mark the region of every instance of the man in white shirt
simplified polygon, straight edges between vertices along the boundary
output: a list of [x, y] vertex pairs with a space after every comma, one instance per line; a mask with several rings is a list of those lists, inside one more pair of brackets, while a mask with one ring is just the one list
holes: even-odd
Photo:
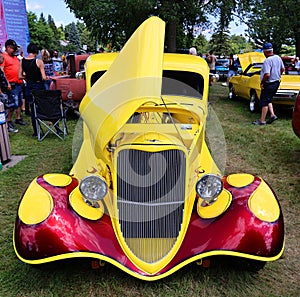
[[[260, 104], [262, 108], [261, 115], [260, 119], [251, 124], [258, 125], [263, 125], [270, 124], [279, 118], [274, 114], [272, 101], [273, 97], [276, 93], [279, 87], [281, 75], [285, 71], [284, 65], [281, 58], [273, 53], [273, 47], [271, 43], [265, 43], [263, 47], [264, 54], [266, 58], [264, 62], [261, 70], [260, 79], [261, 83], [260, 85], [261, 89]], [[269, 110], [270, 117], [266, 123], [266, 116]]]

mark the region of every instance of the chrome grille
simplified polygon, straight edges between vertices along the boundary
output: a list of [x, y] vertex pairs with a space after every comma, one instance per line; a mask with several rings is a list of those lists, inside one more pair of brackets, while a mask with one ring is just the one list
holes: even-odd
[[[126, 243], [134, 254], [143, 260], [153, 262], [164, 256], [173, 246], [180, 232], [183, 217], [185, 190], [185, 182], [186, 164], [184, 152], [174, 149], [155, 152], [149, 152], [131, 149], [126, 149], [119, 152], [117, 164], [117, 190], [118, 200], [117, 204], [119, 217], [120, 228]], [[155, 245], [149, 243], [149, 239], [155, 239]], [[156, 252], [156, 247], [161, 250]]]

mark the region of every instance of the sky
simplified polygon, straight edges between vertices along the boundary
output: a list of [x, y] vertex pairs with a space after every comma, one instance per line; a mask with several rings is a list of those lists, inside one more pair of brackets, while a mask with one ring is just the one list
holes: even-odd
[[30, 0], [25, 0], [26, 2], [26, 7], [27, 11], [30, 11], [34, 13], [39, 17], [42, 12], [47, 20], [48, 15], [51, 15], [57, 27], [61, 25], [65, 26], [73, 22], [77, 23], [77, 19], [76, 19], [74, 14], [70, 12], [70, 11], [66, 6], [65, 2], [62, 0], [50, 0], [46, 1]]
[[[65, 26], [73, 22], [78, 22], [74, 14], [70, 12], [70, 11], [66, 6], [65, 2], [62, 0], [52, 0], [46, 1], [30, 0], [26, 0], [26, 7], [27, 11], [34, 12], [38, 18], [42, 12], [47, 20], [48, 15], [51, 15], [57, 27], [61, 25]], [[231, 35], [235, 34], [236, 35], [244, 34], [245, 26], [239, 25], [237, 27], [233, 21], [230, 25], [231, 29], [230, 31]], [[209, 38], [210, 33], [207, 37]]]

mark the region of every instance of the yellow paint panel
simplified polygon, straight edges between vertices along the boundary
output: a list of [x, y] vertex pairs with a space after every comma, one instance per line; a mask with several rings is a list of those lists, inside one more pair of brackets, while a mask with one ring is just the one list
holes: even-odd
[[197, 204], [197, 211], [199, 216], [204, 219], [209, 219], [214, 218], [220, 215], [225, 212], [230, 205], [232, 200], [232, 195], [227, 190], [223, 189], [223, 190], [216, 201], [213, 204], [209, 205], [205, 205], [205, 203], [203, 199], [199, 198]]
[[102, 202], [98, 202], [100, 207], [98, 208], [92, 207], [88, 205], [84, 202], [83, 198], [79, 190], [79, 187], [76, 187], [72, 192], [69, 197], [69, 200], [72, 207], [76, 213], [85, 218], [91, 220], [97, 220], [99, 219], [103, 216], [104, 212], [104, 206], [103, 206]]
[[152, 98], [160, 98], [161, 94], [164, 41], [165, 23], [160, 19], [156, 17], [151, 17], [142, 24], [134, 33], [106, 72], [87, 92], [80, 105], [80, 112], [89, 130], [91, 139], [91, 143], [97, 157], [105, 158], [103, 151], [105, 147], [113, 135], [125, 124], [132, 112], [144, 103]]
[[254, 176], [250, 174], [232, 174], [227, 177], [227, 181], [231, 186], [239, 188], [247, 186], [254, 182]]
[[273, 193], [267, 184], [262, 180], [261, 183], [254, 193], [251, 196], [248, 202], [248, 205], [250, 209], [256, 217], [263, 221], [270, 222], [275, 222], [279, 217], [280, 213], [280, 209], [277, 201]]
[[62, 187], [68, 186], [72, 181], [72, 179], [69, 175], [61, 174], [45, 174], [43, 177], [45, 181], [49, 184], [53, 186]]
[[257, 63], [263, 63], [266, 58], [262, 52], [248, 52], [250, 53], [239, 54], [238, 56], [243, 72], [250, 64]]
[[127, 237], [126, 242], [130, 248], [130, 249], [134, 254], [139, 256], [139, 258], [148, 263], [152, 263], [156, 262], [160, 260], [170, 251], [171, 247], [175, 244], [176, 240], [176, 238], [128, 238]]
[[193, 262], [198, 261], [207, 257], [220, 256], [220, 255], [227, 256], [232, 256], [255, 260], [260, 261], [264, 261], [269, 262], [277, 260], [282, 256], [284, 249], [284, 243], [281, 250], [276, 256], [272, 257], [264, 257], [252, 255], [230, 251], [220, 250], [203, 253], [187, 259], [187, 260], [180, 263], [164, 273], [158, 275], [152, 276], [148, 276], [141, 274], [136, 273], [112, 258], [102, 255], [96, 253], [84, 252], [68, 253], [61, 255], [54, 256], [47, 258], [35, 260], [28, 260], [21, 257], [18, 253], [14, 242], [14, 249], [18, 258], [22, 261], [29, 264], [36, 265], [60, 260], [76, 258], [92, 258], [105, 261], [114, 265], [125, 272], [139, 279], [147, 281], [155, 281], [161, 279], [170, 275], [177, 271], [183, 267]]
[[20, 205], [18, 212], [19, 217], [22, 222], [28, 225], [36, 224], [40, 223], [46, 219], [50, 214], [53, 208], [53, 200], [49, 192], [36, 183], [36, 178], [29, 186], [22, 199]]

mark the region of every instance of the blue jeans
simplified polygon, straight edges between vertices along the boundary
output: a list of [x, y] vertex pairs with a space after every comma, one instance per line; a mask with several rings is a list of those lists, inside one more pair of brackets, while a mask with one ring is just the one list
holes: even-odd
[[11, 84], [12, 88], [7, 94], [8, 96], [8, 101], [9, 103], [7, 107], [16, 109], [22, 106], [23, 102], [23, 85], [21, 84]]

